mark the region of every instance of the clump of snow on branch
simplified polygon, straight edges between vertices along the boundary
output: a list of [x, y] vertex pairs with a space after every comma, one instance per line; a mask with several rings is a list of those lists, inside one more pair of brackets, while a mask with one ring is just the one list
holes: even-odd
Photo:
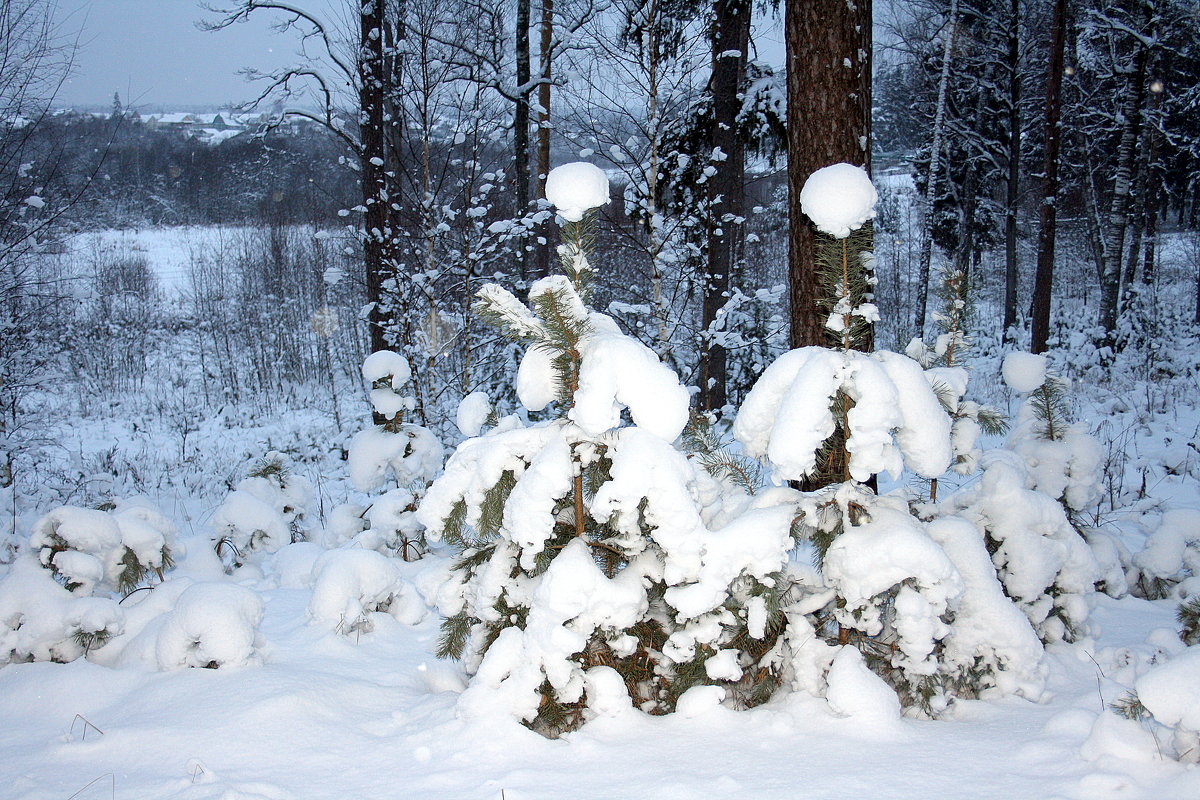
[[579, 222], [588, 210], [599, 207], [607, 203], [609, 199], [609, 186], [607, 177], [603, 170], [588, 162], [571, 162], [552, 169], [546, 179], [546, 198], [556, 209], [559, 215], [568, 222]]
[[876, 190], [865, 170], [847, 163], [839, 163], [818, 170], [810, 175], [801, 191], [800, 198], [802, 211], [810, 218], [819, 230], [836, 238], [845, 238], [875, 216]]
[[931, 478], [944, 473], [953, 456], [950, 438], [951, 421], [918, 364], [905, 356], [883, 351], [869, 355], [853, 351], [840, 352], [818, 347], [804, 347], [784, 354], [766, 369], [745, 400], [734, 424], [734, 434], [751, 456], [768, 458], [782, 479], [801, 479], [814, 471], [821, 446], [834, 432], [836, 422], [831, 405], [840, 392], [854, 402], [847, 415], [851, 432], [846, 445], [850, 455], [849, 470], [853, 479], [861, 481], [885, 471], [898, 478], [905, 464], [920, 476]]

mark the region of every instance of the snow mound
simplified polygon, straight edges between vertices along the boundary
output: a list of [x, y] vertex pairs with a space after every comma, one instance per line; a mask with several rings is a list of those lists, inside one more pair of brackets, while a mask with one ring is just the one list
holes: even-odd
[[870, 220], [874, 218], [877, 193], [867, 173], [859, 167], [844, 162], [817, 170], [810, 175], [801, 191], [800, 198], [802, 211], [810, 218], [819, 230], [836, 238], [844, 238]]
[[318, 559], [313, 568], [313, 591], [308, 608], [309, 617], [316, 622], [334, 623], [339, 633], [371, 630], [370, 614], [377, 612], [391, 612], [404, 622], [415, 624], [423, 615], [423, 607], [416, 593], [402, 578], [395, 562], [373, 550], [341, 549], [327, 552]]
[[101, 646], [106, 640], [121, 633], [124, 628], [124, 614], [115, 601], [107, 598], [75, 596], [62, 587], [33, 558], [20, 558], [0, 580], [0, 665], [30, 661], [71, 661], [83, 655], [91, 647]]
[[588, 162], [571, 162], [552, 169], [546, 179], [546, 199], [555, 206], [559, 215], [568, 222], [579, 222], [588, 210], [604, 205], [609, 199], [609, 189], [608, 180], [603, 170]]
[[245, 587], [226, 583], [204, 582], [194, 584], [185, 589], [157, 632], [156, 656], [159, 669], [166, 670], [188, 667], [216, 668], [226, 666], [243, 666], [255, 658], [259, 626], [263, 612], [263, 602], [259, 594]]

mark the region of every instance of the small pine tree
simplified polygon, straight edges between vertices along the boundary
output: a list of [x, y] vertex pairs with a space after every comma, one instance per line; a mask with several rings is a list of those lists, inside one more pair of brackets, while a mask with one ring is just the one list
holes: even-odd
[[[814, 559], [815, 573], [796, 575], [798, 600], [789, 616], [788, 638], [796, 684], [815, 692], [826, 691], [824, 674], [842, 647], [858, 648], [866, 665], [897, 691], [903, 704], [936, 714], [955, 694], [971, 696], [991, 686], [1032, 695], [1040, 691], [1040, 645], [1026, 621], [1008, 601], [997, 602], [996, 578], [974, 528], [961, 519], [924, 523], [915, 517], [905, 494], [878, 495], [874, 478], [885, 471], [897, 479], [905, 468], [928, 480], [941, 476], [953, 461], [952, 420], [936, 390], [936, 377], [910, 357], [885, 351], [870, 352], [870, 323], [878, 313], [870, 302], [869, 239], [856, 231], [871, 217], [874, 192], [864, 172], [844, 164], [814, 173], [801, 194], [802, 205], [821, 231], [817, 266], [826, 294], [827, 326], [837, 344], [832, 348], [804, 347], [784, 354], [765, 370], [743, 404], [732, 430], [749, 455], [767, 458], [776, 479], [800, 482], [808, 491], [798, 499], [798, 532]], [[965, 391], [965, 372], [955, 390], [955, 400]], [[994, 639], [973, 634], [990, 626]]]
[[416, 520], [416, 510], [430, 483], [441, 468], [444, 449], [437, 437], [425, 427], [406, 421], [406, 415], [414, 410], [416, 398], [404, 390], [411, 378], [409, 363], [402, 355], [389, 351], [377, 351], [366, 358], [362, 367], [374, 413], [381, 423], [355, 434], [349, 449], [348, 463], [352, 484], [361, 492], [374, 492], [386, 485], [390, 476], [396, 485], [367, 506], [350, 515], [343, 506], [335, 513], [340, 517], [351, 517], [356, 520], [354, 529], [339, 532], [362, 546], [409, 560], [419, 559], [425, 550], [424, 529]]
[[447, 541], [458, 551], [451, 588], [442, 592], [445, 621], [438, 654], [463, 658], [474, 677], [459, 706], [467, 714], [501, 706], [535, 730], [551, 737], [575, 728], [592, 716], [634, 707], [653, 714], [670, 713], [693, 686], [719, 686], [734, 705], [753, 705], [768, 698], [779, 681], [782, 665], [777, 647], [784, 622], [780, 570], [786, 562], [790, 509], [758, 509], [716, 530], [709, 527], [710, 508], [699, 499], [715, 480], [672, 446], [687, 421], [688, 394], [675, 375], [644, 345], [619, 331], [611, 319], [588, 309], [590, 218], [565, 224], [561, 274], [538, 280], [530, 290], [528, 307], [496, 284], [482, 288], [476, 313], [527, 349], [517, 377], [517, 393], [527, 409], [545, 418], [525, 428], [514, 416], [458, 446], [418, 512], [431, 537]]

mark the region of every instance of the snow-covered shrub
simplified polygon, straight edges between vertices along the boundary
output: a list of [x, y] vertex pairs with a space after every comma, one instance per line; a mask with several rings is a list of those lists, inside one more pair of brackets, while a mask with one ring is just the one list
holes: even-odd
[[289, 456], [273, 450], [226, 498], [214, 513], [211, 523], [215, 534], [215, 548], [229, 567], [242, 565], [249, 554], [257, 552], [273, 552], [287, 544], [307, 538], [308, 517], [314, 494], [311, 482], [292, 470]]
[[[553, 407], [544, 421], [525, 427], [515, 416], [460, 444], [417, 512], [432, 538], [450, 542], [459, 552], [454, 574], [437, 596], [445, 617], [440, 654], [464, 658], [473, 681], [459, 702], [463, 713], [480, 714], [498, 708], [550, 736], [578, 726], [592, 715], [634, 707], [650, 713], [671, 713], [687, 690], [706, 685], [723, 688], [733, 702], [750, 705], [765, 700], [777, 684], [780, 665], [775, 646], [782, 621], [778, 575], [786, 560], [793, 507], [773, 502], [756, 505], [743, 494], [744, 514], [722, 514], [721, 490], [711, 477], [672, 445], [688, 420], [688, 392], [653, 352], [585, 305], [590, 268], [582, 248], [583, 226], [570, 223], [560, 250], [565, 273], [537, 281], [528, 293], [532, 310], [494, 283], [480, 290], [477, 311], [512, 339], [528, 346], [517, 377], [517, 395], [531, 413]], [[559, 200], [572, 209], [592, 195], [575, 198], [567, 186]]]
[[1141, 596], [1153, 599], [1175, 595], [1179, 597], [1200, 597], [1200, 509], [1178, 508], [1163, 512], [1156, 527], [1148, 536], [1143, 550], [1133, 555], [1132, 561], [1137, 570], [1136, 588]]
[[124, 625], [124, 616], [116, 601], [105, 597], [80, 596], [67, 590], [32, 557], [19, 557], [0, 581], [0, 665], [30, 661], [72, 661], [84, 655], [90, 650], [101, 647], [112, 637], [121, 633]]
[[1189, 647], [1162, 662], [1155, 664], [1137, 678], [1132, 691], [1113, 704], [1113, 710], [1122, 715], [1148, 724], [1152, 722], [1165, 727], [1170, 733], [1174, 756], [1182, 761], [1192, 763], [1200, 762], [1200, 647]]
[[245, 665], [255, 657], [258, 645], [258, 629], [263, 613], [263, 603], [259, 594], [245, 587], [226, 583], [204, 582], [187, 586], [158, 629], [155, 649], [157, 664], [162, 671], [184, 667], [214, 668]]
[[1005, 358], [1002, 375], [1010, 387], [1026, 396], [1005, 447], [986, 452], [981, 460], [983, 475], [979, 483], [952, 496], [946, 505], [979, 525], [1007, 594], [1022, 608], [1044, 641], [1073, 640], [1086, 631], [1088, 606], [1086, 598], [1107, 575], [1120, 591], [1121, 577], [1110, 568], [1104, 571], [1089, 543], [1080, 534], [1070, 515], [1093, 507], [1099, 498], [1100, 447], [1091, 436], [1068, 423], [1062, 382], [1047, 370], [1045, 356], [1011, 352]]
[[958, 493], [947, 501], [948, 506], [976, 524], [982, 532], [1005, 591], [1022, 609], [1045, 641], [1073, 640], [1086, 631], [1088, 611], [1087, 597], [1102, 577], [1100, 566], [1088, 544], [1071, 524], [1062, 505], [1051, 496], [1029, 487], [1032, 482], [1025, 460], [1005, 448], [986, 452], [983, 461], [983, 476], [977, 484]]
[[127, 593], [138, 587], [154, 572], [161, 579], [163, 571], [173, 565], [171, 550], [175, 533], [174, 525], [155, 509], [133, 503], [120, 502], [107, 511], [65, 506], [52, 510], [34, 524], [29, 544], [40, 562], [73, 594], [84, 595], [113, 591]]
[[337, 549], [326, 552], [318, 558], [312, 569], [313, 591], [307, 613], [315, 621], [334, 623], [337, 633], [368, 632], [372, 629], [370, 615], [375, 612], [389, 612], [402, 622], [415, 623], [424, 615], [424, 604], [411, 586], [402, 577], [396, 563], [376, 551], [360, 549]]
[[1070, 422], [1066, 400], [1067, 384], [1048, 370], [1046, 357], [1027, 353], [1010, 353], [1004, 359], [1002, 372], [1006, 383], [1025, 397], [1006, 443], [1007, 448], [1020, 455], [1028, 465], [1029, 487], [1061, 502], [1070, 514], [1080, 514], [1095, 508], [1103, 493], [1101, 468], [1104, 462], [1104, 454], [1099, 442], [1081, 426]]
[[369, 493], [384, 487], [390, 475], [396, 486], [357, 514], [362, 523], [354, 523], [348, 508], [337, 512], [340, 521], [334, 530], [335, 536], [355, 540], [359, 545], [390, 554], [398, 554], [406, 560], [418, 559], [423, 549], [423, 529], [414, 516], [417, 504], [442, 464], [443, 448], [434, 434], [425, 427], [404, 421], [404, 413], [414, 408], [415, 398], [402, 392], [411, 377], [410, 365], [402, 355], [389, 351], [378, 351], [367, 357], [362, 366], [362, 375], [368, 384], [373, 410], [382, 423], [355, 434], [350, 446], [348, 460], [351, 482], [358, 491]]

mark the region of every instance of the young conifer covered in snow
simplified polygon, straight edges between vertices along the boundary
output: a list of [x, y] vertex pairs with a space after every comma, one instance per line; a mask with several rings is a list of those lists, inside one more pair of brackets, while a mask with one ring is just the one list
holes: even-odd
[[356, 434], [351, 443], [348, 459], [351, 481], [357, 490], [366, 493], [378, 491], [391, 480], [394, 485], [365, 508], [342, 506], [335, 510], [333, 526], [339, 538], [352, 540], [358, 545], [387, 554], [396, 554], [407, 560], [419, 558], [424, 550], [424, 534], [415, 512], [422, 496], [442, 465], [443, 449], [437, 437], [425, 427], [405, 421], [405, 414], [415, 407], [415, 398], [404, 390], [411, 378], [409, 363], [402, 355], [389, 351], [376, 351], [364, 360], [361, 373], [368, 386], [373, 410], [380, 423]]
[[250, 554], [258, 552], [272, 553], [289, 543], [306, 540], [308, 533], [308, 516], [314, 493], [311, 481], [294, 471], [288, 454], [271, 450], [251, 471], [226, 498], [214, 513], [211, 523], [215, 534], [215, 548], [229, 569], [242, 565]]
[[[464, 658], [474, 678], [459, 702], [464, 714], [482, 714], [498, 707], [548, 736], [577, 727], [594, 714], [619, 715], [633, 707], [656, 714], [728, 700], [741, 704], [761, 703], [774, 690], [781, 665], [776, 647], [781, 624], [779, 572], [786, 560], [792, 509], [723, 488], [672, 445], [688, 420], [688, 392], [654, 353], [586, 304], [592, 269], [585, 252], [589, 219], [583, 212], [604, 199], [590, 180], [577, 185], [554, 174], [555, 202], [569, 211], [560, 253], [564, 273], [539, 280], [529, 290], [529, 307], [495, 283], [479, 291], [478, 313], [527, 349], [517, 377], [517, 393], [526, 410], [543, 413], [544, 420], [525, 427], [514, 415], [459, 446], [418, 511], [432, 538], [444, 539], [459, 550], [453, 578], [441, 591], [438, 604], [446, 617], [440, 654]], [[741, 497], [743, 513], [732, 517], [722, 506], [723, 495]]]
[[871, 681], [869, 669], [897, 690], [903, 703], [935, 714], [955, 694], [972, 696], [989, 689], [1036, 696], [1042, 689], [1041, 645], [1027, 621], [1005, 596], [974, 526], [956, 517], [925, 524], [913, 515], [904, 494], [877, 495], [872, 480], [884, 472], [897, 479], [905, 470], [930, 480], [942, 475], [953, 461], [952, 420], [934, 387], [939, 377], [908, 356], [871, 349], [870, 323], [878, 316], [868, 294], [871, 287], [869, 238], [851, 238], [873, 214], [874, 193], [864, 172], [847, 164], [816, 172], [802, 195], [805, 210], [825, 235], [818, 246], [818, 268], [826, 288], [827, 324], [834, 347], [803, 347], [784, 354], [766, 369], [742, 406], [732, 429], [749, 454], [767, 459], [777, 480], [797, 481], [812, 489], [799, 500], [799, 524], [816, 569], [793, 568], [798, 597], [787, 609], [794, 681], [801, 688], [823, 694], [839, 708]]
[[1091, 436], [1068, 423], [1064, 395], [1066, 386], [1047, 369], [1045, 356], [1011, 352], [1005, 359], [1002, 372], [1006, 383], [1025, 398], [1005, 447], [985, 452], [981, 460], [983, 475], [978, 483], [961, 491], [947, 501], [948, 508], [973, 521], [982, 532], [1007, 595], [1020, 606], [1045, 642], [1073, 640], [1086, 631], [1088, 606], [1086, 599], [1102, 576], [1098, 560], [1069, 517], [1091, 507], [1099, 498], [1098, 468], [1102, 459], [1099, 445]]

